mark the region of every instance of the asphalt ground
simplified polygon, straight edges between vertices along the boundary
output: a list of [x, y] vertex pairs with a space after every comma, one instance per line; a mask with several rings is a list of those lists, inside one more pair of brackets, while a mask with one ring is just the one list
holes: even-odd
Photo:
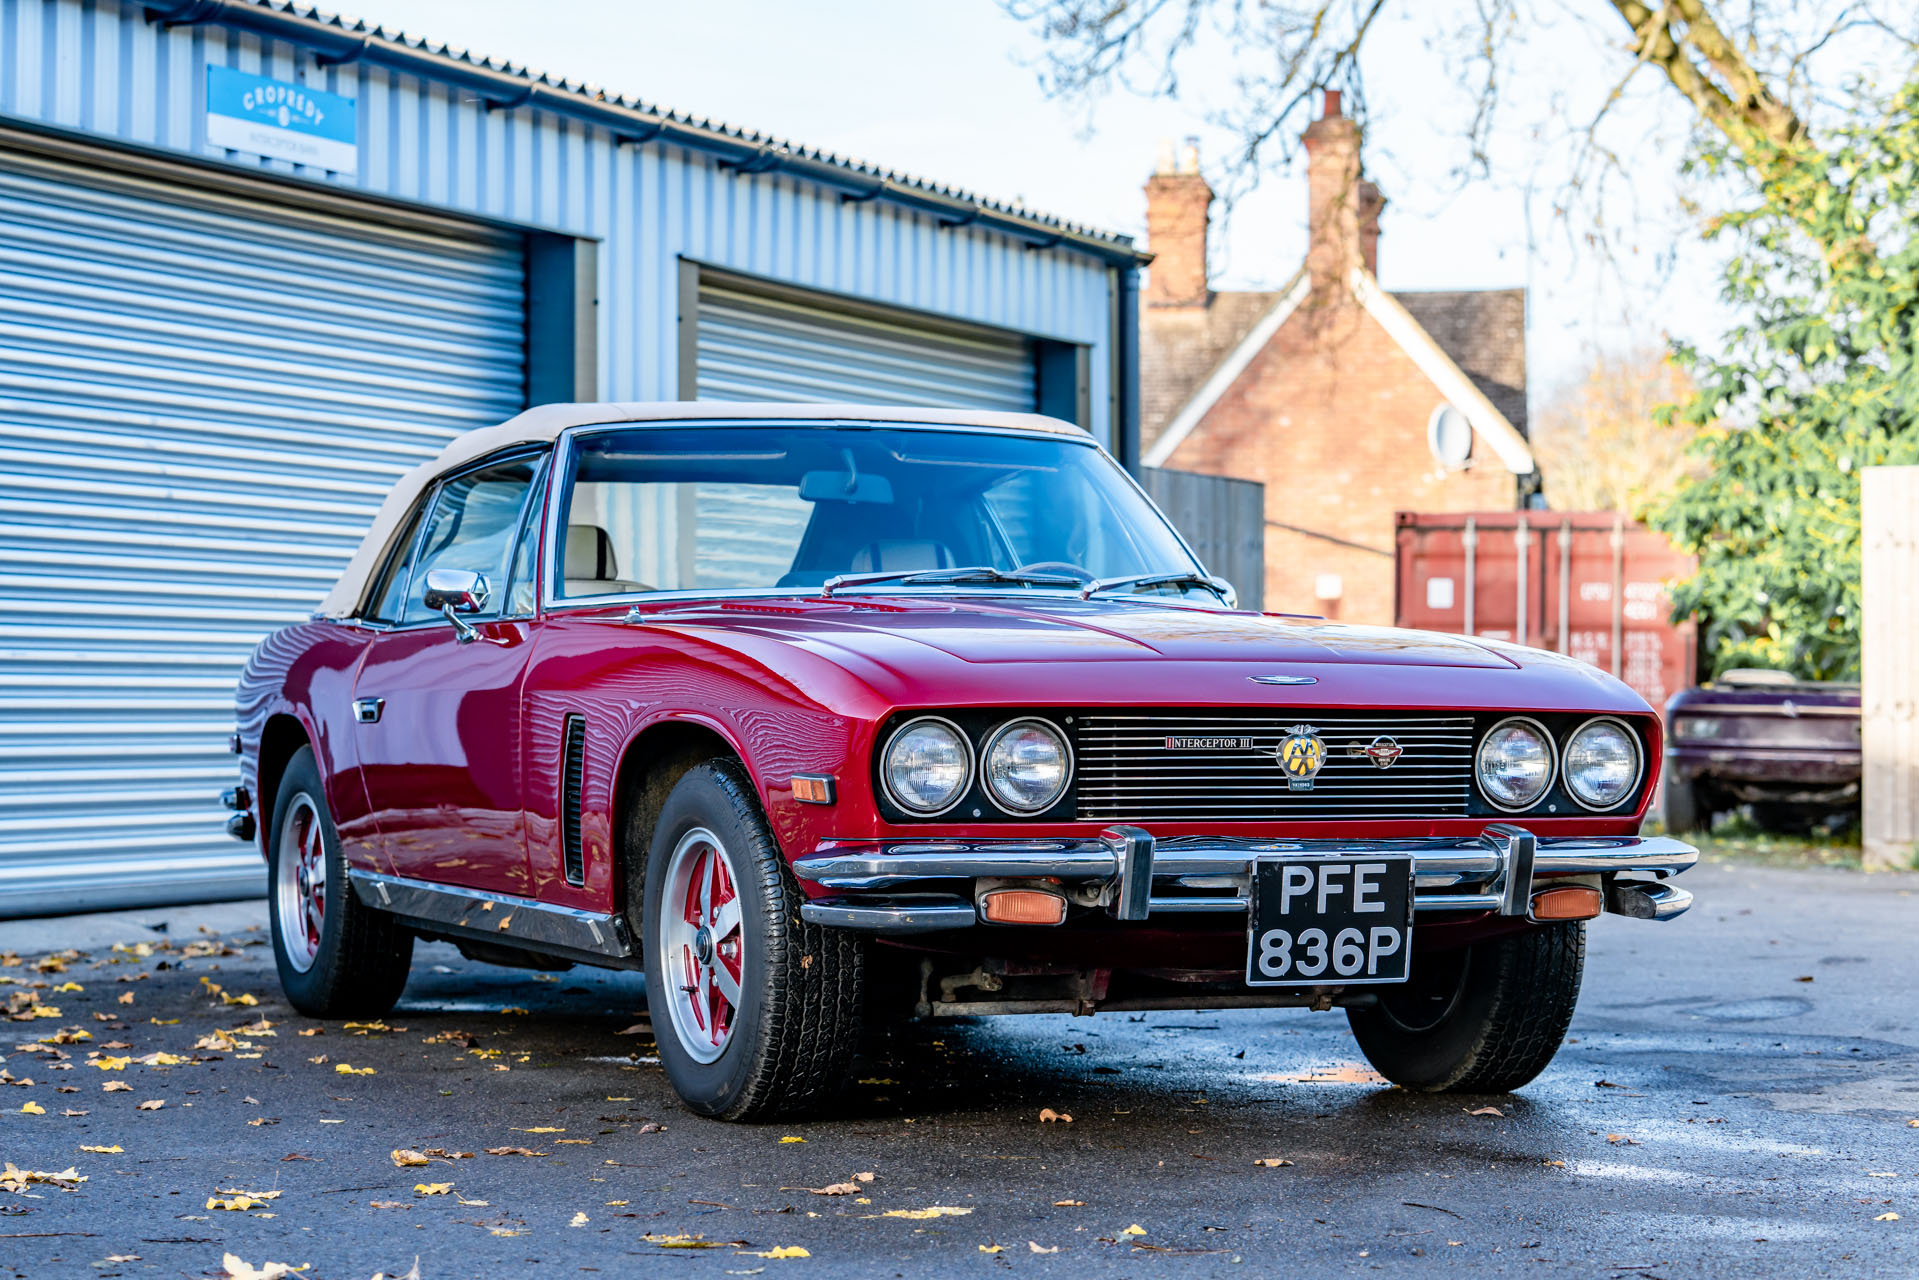
[[[355, 1028], [295, 1016], [280, 998], [257, 904], [0, 924], [0, 998], [60, 1011], [0, 1025], [0, 1160], [86, 1180], [0, 1189], [0, 1276], [223, 1276], [225, 1257], [302, 1266], [310, 1280], [418, 1273], [424, 1280], [543, 1276], [1323, 1276], [1377, 1272], [1597, 1276], [1914, 1276], [1919, 1263], [1919, 877], [1707, 864], [1686, 877], [1700, 905], [1668, 925], [1604, 918], [1592, 930], [1584, 996], [1571, 1035], [1548, 1073], [1517, 1096], [1418, 1096], [1381, 1085], [1362, 1064], [1341, 1014], [1293, 1011], [1010, 1018], [907, 1026], [875, 1039], [836, 1115], [805, 1122], [733, 1127], [680, 1110], [652, 1056], [638, 977], [582, 970], [543, 976], [470, 963], [444, 945], [421, 946], [403, 1004], [379, 1026]], [[34, 963], [55, 947], [78, 950], [60, 969]], [[426, 1152], [427, 1165], [396, 1167], [393, 1151]]]

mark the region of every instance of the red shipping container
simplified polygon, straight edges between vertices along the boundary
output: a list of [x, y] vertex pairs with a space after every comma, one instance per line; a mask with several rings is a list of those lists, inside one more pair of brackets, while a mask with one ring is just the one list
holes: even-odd
[[1695, 683], [1696, 637], [1692, 622], [1673, 626], [1666, 582], [1692, 575], [1697, 560], [1674, 549], [1665, 537], [1617, 513], [1535, 510], [1474, 513], [1397, 513], [1396, 625], [1503, 640], [1569, 653], [1619, 677], [1659, 711], [1672, 694]]

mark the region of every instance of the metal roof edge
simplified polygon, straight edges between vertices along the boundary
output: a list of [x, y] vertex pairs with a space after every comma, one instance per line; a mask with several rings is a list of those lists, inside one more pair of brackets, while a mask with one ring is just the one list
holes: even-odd
[[664, 142], [720, 156], [725, 165], [743, 173], [781, 171], [840, 190], [844, 201], [863, 202], [877, 199], [938, 217], [944, 227], [982, 226], [1025, 241], [1028, 249], [1066, 248], [1117, 266], [1138, 267], [1152, 256], [1134, 246], [1132, 237], [1103, 232], [1042, 214], [1029, 214], [961, 190], [713, 121], [694, 118], [625, 98], [612, 98], [596, 86], [536, 74], [523, 66], [473, 58], [472, 54], [285, 0], [144, 0], [145, 20], [163, 27], [215, 23], [309, 46], [326, 66], [363, 60], [473, 89], [486, 96], [488, 110], [530, 107], [580, 119], [610, 130], [618, 143]]

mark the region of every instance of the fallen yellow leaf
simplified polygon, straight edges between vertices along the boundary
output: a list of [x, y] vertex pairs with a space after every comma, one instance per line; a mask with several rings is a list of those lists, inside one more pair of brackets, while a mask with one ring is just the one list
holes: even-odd
[[1003, 1251], [1003, 1246], [996, 1245], [982, 1245], [978, 1246], [978, 1250], [983, 1253], [992, 1254], [997, 1254]]
[[644, 1240], [662, 1248], [677, 1249], [694, 1249], [739, 1248], [744, 1246], [745, 1241], [721, 1241], [709, 1240], [702, 1237], [682, 1234], [666, 1235], [649, 1233], [642, 1236]]
[[1900, 1215], [1895, 1212], [1889, 1212], [1876, 1216], [1874, 1221], [1896, 1221], [1900, 1220]]
[[118, 1154], [123, 1153], [123, 1148], [118, 1145], [105, 1146], [97, 1145], [82, 1145], [78, 1149], [88, 1152], [104, 1154]]
[[1121, 1236], [1142, 1236], [1147, 1234], [1144, 1228], [1135, 1223], [1119, 1233]]
[[102, 1087], [104, 1092], [113, 1092], [132, 1091], [132, 1085], [123, 1081], [110, 1081], [105, 1083]]
[[769, 1259], [783, 1259], [806, 1258], [811, 1256], [808, 1250], [799, 1246], [778, 1246], [770, 1250], [761, 1252], [752, 1252], [741, 1255]]
[[502, 1147], [486, 1148], [487, 1154], [499, 1156], [544, 1157], [545, 1153], [531, 1150], [523, 1147], [502, 1146]]
[[97, 1057], [89, 1058], [87, 1063], [105, 1071], [115, 1071], [122, 1070], [132, 1061], [132, 1057], [122, 1056], [102, 1055]]
[[883, 1211], [881, 1215], [864, 1215], [870, 1217], [900, 1218], [914, 1220], [928, 1220], [948, 1216], [966, 1216], [974, 1211], [969, 1207], [932, 1206], [921, 1209], [896, 1209]]
[[51, 989], [57, 992], [80, 992], [84, 990], [82, 986], [76, 982], [68, 981]]
[[223, 1256], [222, 1264], [228, 1280], [277, 1280], [306, 1271], [310, 1264], [293, 1265], [279, 1262], [267, 1261], [257, 1269], [230, 1252]]
[[[277, 1191], [267, 1192], [252, 1192], [235, 1189], [223, 1189], [223, 1190], [207, 1200], [205, 1207], [210, 1210], [217, 1209], [228, 1211], [244, 1211], [264, 1206], [281, 1194]], [[221, 1196], [231, 1197], [227, 1199], [218, 1198]]]
[[583, 1211], [577, 1211], [569, 1223], [569, 1227], [581, 1227], [587, 1225], [590, 1220], [587, 1214]]
[[803, 1143], [805, 1140], [802, 1136], [783, 1136], [780, 1140], [781, 1144]]
[[1288, 1159], [1280, 1158], [1260, 1158], [1253, 1161], [1254, 1165], [1258, 1167], [1273, 1168], [1292, 1166], [1294, 1162]]
[[1068, 1199], [1066, 1200], [1059, 1200], [1054, 1202], [1055, 1207], [1083, 1207], [1085, 1202], [1080, 1200]]
[[135, 993], [130, 990], [117, 998], [117, 1003], [130, 1006], [134, 1003]]
[[453, 1183], [422, 1183], [415, 1185], [414, 1190], [418, 1195], [444, 1195], [451, 1192]]
[[525, 1128], [514, 1127], [516, 1131], [528, 1133], [562, 1133], [567, 1131], [562, 1127], [540, 1126]]
[[1061, 1251], [1059, 1246], [1045, 1247], [1040, 1246], [1034, 1241], [1029, 1241], [1029, 1249], [1032, 1253], [1044, 1255], [1049, 1254], [1056, 1254]]
[[368, 1067], [356, 1068], [344, 1063], [340, 1063], [335, 1066], [336, 1073], [347, 1075], [371, 1075], [377, 1073], [375, 1068]]
[[28, 1101], [21, 1106], [20, 1112], [24, 1114], [37, 1115], [42, 1115], [46, 1114], [44, 1107], [37, 1103], [32, 1101]]
[[151, 1111], [156, 1111], [163, 1108], [165, 1104], [164, 1100], [149, 1100], [138, 1103], [137, 1109]]
[[390, 1157], [394, 1165], [399, 1168], [425, 1166], [429, 1163], [429, 1159], [421, 1152], [409, 1149], [395, 1149], [390, 1152]]
[[57, 1173], [19, 1169], [8, 1160], [0, 1171], [0, 1189], [15, 1194], [21, 1194], [29, 1184], [38, 1183], [56, 1186], [65, 1191], [75, 1191], [79, 1184], [88, 1180], [73, 1167]]

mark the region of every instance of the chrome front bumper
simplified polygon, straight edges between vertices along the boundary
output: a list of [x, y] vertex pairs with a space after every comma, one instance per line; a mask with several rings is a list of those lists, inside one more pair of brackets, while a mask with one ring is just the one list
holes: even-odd
[[1663, 882], [1697, 862], [1696, 848], [1668, 837], [1538, 837], [1514, 824], [1494, 823], [1474, 838], [1307, 840], [1190, 836], [1158, 840], [1141, 828], [1117, 825], [1089, 838], [1029, 840], [1012, 839], [827, 841], [793, 863], [797, 877], [832, 893], [802, 905], [802, 918], [813, 923], [881, 933], [929, 932], [969, 927], [978, 922], [973, 881], [1053, 880], [1081, 905], [1098, 905], [1120, 920], [1144, 920], [1153, 915], [1247, 911], [1252, 866], [1263, 857], [1360, 857], [1379, 854], [1410, 854], [1414, 857], [1417, 913], [1491, 912], [1512, 917], [1529, 917], [1535, 877], [1597, 874], [1606, 877], [1606, 909], [1637, 918], [1667, 920], [1684, 912], [1693, 901], [1689, 891]]

